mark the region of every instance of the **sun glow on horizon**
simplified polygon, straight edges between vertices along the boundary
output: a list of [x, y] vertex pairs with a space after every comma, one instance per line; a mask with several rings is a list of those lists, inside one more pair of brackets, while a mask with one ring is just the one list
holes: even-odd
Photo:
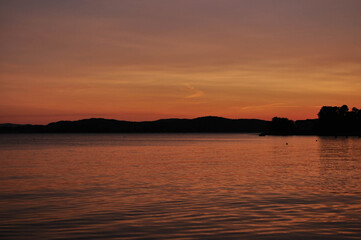
[[108, 1], [104, 3], [92, 1], [50, 2], [44, 0], [29, 2], [4, 0], [0, 4], [1, 21], [0, 56], [0, 123], [47, 123], [60, 120], [75, 120], [83, 118], [100, 117], [134, 121], [153, 120], [164, 118], [192, 118], [211, 115], [230, 118], [255, 118], [269, 120], [275, 116], [297, 119], [316, 118], [320, 107], [326, 105], [339, 106], [344, 104], [361, 108], [361, 74], [361, 30], [360, 1], [271, 1], [195, 1]]

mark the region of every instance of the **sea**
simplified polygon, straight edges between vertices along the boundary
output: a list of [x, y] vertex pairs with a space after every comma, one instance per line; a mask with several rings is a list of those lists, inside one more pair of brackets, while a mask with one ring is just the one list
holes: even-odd
[[280, 136], [259, 136], [255, 134], [0, 134], [0, 239], [293, 239], [361, 239], [361, 138], [355, 137]]

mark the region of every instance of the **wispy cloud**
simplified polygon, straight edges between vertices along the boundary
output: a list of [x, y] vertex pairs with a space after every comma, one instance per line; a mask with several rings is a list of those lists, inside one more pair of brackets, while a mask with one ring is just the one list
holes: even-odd
[[193, 86], [188, 83], [185, 84], [186, 89], [189, 93], [189, 95], [188, 95], [183, 98], [189, 99], [196, 98], [200, 97], [204, 95], [204, 92], [200, 90], [197, 89]]
[[283, 103], [273, 103], [271, 104], [260, 105], [254, 106], [245, 106], [240, 108], [243, 110], [259, 110], [266, 109], [270, 107], [275, 108], [287, 108], [291, 107], [295, 108], [300, 106], [295, 105], [291, 105]]

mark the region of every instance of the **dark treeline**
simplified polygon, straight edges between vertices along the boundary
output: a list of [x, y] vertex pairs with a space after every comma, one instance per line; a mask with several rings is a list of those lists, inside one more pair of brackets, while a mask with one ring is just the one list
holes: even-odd
[[334, 106], [323, 106], [320, 110], [318, 114], [318, 119], [314, 119], [293, 121], [286, 118], [280, 118], [276, 117], [269, 123], [268, 128], [266, 134], [275, 135], [318, 135], [341, 136], [361, 136], [361, 110], [354, 108], [350, 111], [347, 105], [344, 105], [340, 107]]
[[230, 119], [218, 117], [203, 117], [192, 119], [164, 119], [155, 121], [137, 122], [123, 121], [108, 119], [96, 118], [73, 121], [62, 121], [51, 123], [47, 125], [28, 125], [6, 124], [0, 124], [0, 133], [156, 133], [179, 132], [237, 132], [262, 133], [262, 135], [308, 135], [361, 136], [361, 110], [354, 108], [350, 111], [346, 105], [339, 107], [323, 106], [318, 113], [318, 119], [299, 120], [295, 121], [284, 118], [274, 117], [272, 121], [268, 121], [253, 119]]

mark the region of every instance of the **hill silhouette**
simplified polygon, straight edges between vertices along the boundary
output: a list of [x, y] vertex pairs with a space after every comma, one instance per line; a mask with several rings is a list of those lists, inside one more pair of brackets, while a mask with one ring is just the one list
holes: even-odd
[[75, 121], [61, 121], [50, 123], [46, 125], [20, 125], [8, 123], [6, 124], [0, 124], [0, 133], [191, 133], [195, 132], [224, 133], [262, 133], [259, 135], [312, 135], [353, 136], [361, 136], [361, 110], [354, 107], [350, 112], [348, 106], [344, 105], [340, 107], [334, 106], [325, 106], [321, 108], [318, 114], [318, 119], [312, 119], [292, 121], [287, 118], [274, 117], [272, 121], [268, 121], [255, 119], [229, 119], [220, 117], [212, 116], [201, 117], [193, 119], [180, 119], [176, 118], [168, 119], [162, 119], [154, 121], [145, 121], [141, 122], [123, 121], [111, 119], [97, 118], [84, 119]]
[[62, 121], [50, 123], [46, 125], [26, 125], [4, 124], [0, 124], [0, 133], [148, 133], [185, 132], [250, 132], [254, 133], [266, 131], [268, 121], [253, 119], [229, 119], [220, 117], [209, 116], [192, 119], [162, 119], [154, 121], [135, 122], [127, 121], [122, 121], [111, 119], [95, 118], [72, 121]]

